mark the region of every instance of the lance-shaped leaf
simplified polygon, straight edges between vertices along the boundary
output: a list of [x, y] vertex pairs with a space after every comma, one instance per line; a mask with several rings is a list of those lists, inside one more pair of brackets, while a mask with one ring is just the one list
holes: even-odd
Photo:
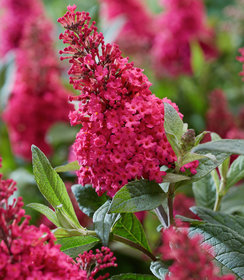
[[27, 205], [29, 207], [39, 212], [48, 218], [52, 223], [58, 227], [60, 226], [60, 224], [58, 220], [55, 212], [47, 206], [42, 204], [36, 203], [31, 203]]
[[61, 251], [62, 251], [73, 258], [74, 258], [86, 251], [89, 250], [99, 243], [99, 239], [97, 237], [86, 235], [88, 236], [76, 236], [61, 238], [56, 241], [58, 242], [56, 243], [61, 244]]
[[244, 217], [241, 216], [224, 214], [220, 212], [216, 212], [202, 207], [191, 207], [191, 211], [197, 215], [203, 220], [209, 223], [213, 224], [226, 226], [236, 232], [242, 236], [244, 236]]
[[95, 226], [95, 231], [100, 238], [103, 244], [103, 245], [107, 246], [109, 241], [109, 237], [111, 229], [115, 221], [118, 216], [118, 214], [109, 214], [108, 212], [110, 205], [111, 201], [107, 201], [94, 213], [93, 218], [93, 222]]
[[192, 152], [206, 151], [211, 152], [213, 151], [218, 152], [236, 154], [240, 154], [244, 155], [244, 140], [232, 139], [222, 139], [220, 140], [214, 141], [201, 144], [197, 146], [192, 149]]
[[59, 172], [63, 172], [76, 171], [80, 169], [80, 167], [78, 163], [78, 161], [72, 161], [74, 162], [70, 162], [64, 165], [63, 165], [56, 167], [55, 166], [55, 171], [59, 173]]
[[98, 196], [94, 189], [91, 185], [86, 185], [84, 186], [77, 184], [71, 187], [74, 195], [82, 212], [83, 212], [90, 217], [93, 217], [93, 215], [98, 208], [104, 204], [107, 200], [107, 198], [105, 194], [101, 195], [103, 196]]
[[206, 222], [196, 223], [189, 221], [191, 225], [189, 232], [190, 235], [200, 234], [203, 238], [203, 242], [211, 245], [215, 254], [215, 259], [237, 276], [243, 279], [244, 275], [244, 248], [243, 225], [244, 223], [243, 218], [228, 215], [224, 215], [220, 213], [216, 213], [208, 209], [201, 208], [197, 207], [198, 208], [193, 208], [195, 213], [206, 220], [211, 222]]
[[121, 216], [117, 222], [115, 224], [112, 230], [113, 234], [115, 234], [132, 241], [133, 242], [140, 245], [142, 247], [149, 251], [151, 251], [146, 238], [145, 233], [141, 224], [134, 214], [130, 213], [125, 213], [127, 214], [121, 214]]
[[61, 178], [52, 167], [45, 155], [39, 150], [36, 146], [32, 145], [32, 150], [33, 170], [34, 176], [40, 191], [50, 204], [56, 209], [60, 205], [62, 205], [63, 209], [70, 218], [79, 229], [81, 227], [75, 213], [70, 199], [65, 186]]
[[[214, 162], [213, 160], [208, 158], [204, 158], [199, 160], [199, 165], [197, 169], [197, 174], [196, 174], [191, 177], [193, 181], [196, 181], [202, 178], [208, 174], [222, 163], [230, 154], [231, 153], [225, 153], [213, 151], [211, 151], [211, 155], [212, 153], [215, 157], [215, 158]], [[203, 154], [208, 153], [207, 151], [199, 151], [199, 154]]]
[[130, 182], [118, 191], [115, 195], [113, 199], [110, 207], [109, 212], [114, 213], [129, 213], [138, 212], [146, 210], [150, 210], [154, 209], [160, 205], [166, 198], [166, 194], [164, 193], [162, 189], [157, 183], [153, 181], [143, 180], [136, 181]]

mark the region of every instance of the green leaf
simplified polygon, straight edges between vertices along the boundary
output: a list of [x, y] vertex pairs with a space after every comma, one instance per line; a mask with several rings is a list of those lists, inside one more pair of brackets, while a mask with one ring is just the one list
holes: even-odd
[[62, 204], [63, 209], [78, 228], [82, 228], [81, 227], [75, 213], [71, 202], [69, 197], [65, 186], [62, 180], [56, 172], [51, 166], [47, 158], [36, 146], [32, 145], [32, 151], [33, 171], [36, 181], [40, 191], [47, 200], [55, 209]]
[[201, 207], [191, 207], [191, 211], [197, 215], [203, 220], [209, 223], [218, 225], [222, 225], [227, 227], [236, 232], [242, 236], [244, 236], [244, 217], [235, 215], [230, 215], [219, 212], [215, 212], [209, 209], [208, 209]]
[[168, 272], [168, 266], [163, 263], [164, 262], [158, 261], [154, 261], [156, 262], [151, 262], [150, 269], [153, 274], [159, 279], [163, 280]]
[[[231, 153], [224, 153], [212, 151], [210, 153], [214, 155], [216, 160], [214, 161], [210, 159], [206, 158], [202, 159], [199, 160], [199, 165], [197, 169], [197, 174], [196, 174], [191, 177], [193, 181], [196, 181], [202, 178], [208, 174], [223, 162], [230, 154]], [[200, 154], [204, 154], [205, 151], [199, 151]]]
[[[241, 235], [235, 230], [225, 226], [220, 223], [218, 224], [214, 224], [206, 222], [202, 222], [204, 223], [192, 224], [189, 231], [189, 235], [194, 236], [195, 234], [199, 234], [203, 237], [203, 242], [211, 245], [215, 253], [215, 259], [219, 262], [224, 266], [231, 270], [231, 272], [235, 274], [243, 280], [244, 274], [244, 240], [243, 235]], [[233, 222], [233, 220], [230, 221]]]
[[93, 217], [93, 215], [98, 208], [104, 204], [107, 200], [107, 198], [105, 194], [101, 196], [98, 196], [94, 189], [91, 185], [86, 185], [84, 186], [77, 184], [71, 187], [74, 195], [82, 212], [83, 212], [90, 217]]
[[167, 138], [177, 156], [179, 153], [180, 146], [181, 140], [181, 138], [183, 134], [183, 130], [184, 126], [183, 122], [179, 116], [177, 111], [169, 104], [165, 102], [164, 105], [164, 126]]
[[128, 273], [127, 274], [123, 274], [115, 275], [110, 278], [112, 280], [156, 280], [157, 278], [151, 275], [142, 274], [138, 274]]
[[70, 162], [64, 165], [59, 166], [54, 168], [56, 172], [63, 172], [76, 171], [80, 169], [80, 167], [78, 163], [78, 161], [72, 161], [74, 162]]
[[66, 237], [77, 236], [81, 236], [81, 232], [79, 230], [75, 229], [68, 229], [60, 227], [57, 228], [52, 231], [55, 236], [57, 239]]
[[166, 197], [166, 195], [161, 188], [157, 183], [153, 181], [143, 180], [136, 181], [130, 182], [118, 191], [115, 195], [113, 199], [110, 207], [109, 212], [118, 213], [130, 213], [154, 209], [160, 205]]
[[244, 214], [244, 203], [243, 199], [244, 195], [244, 185], [240, 185], [242, 186], [235, 187], [230, 189], [227, 194], [223, 197], [220, 210], [225, 213], [230, 214], [238, 212], [239, 213]]
[[115, 221], [118, 216], [118, 214], [109, 214], [108, 212], [110, 205], [111, 201], [107, 201], [94, 213], [93, 218], [93, 222], [95, 227], [95, 231], [101, 240], [103, 244], [103, 245], [107, 246], [108, 245], [111, 228], [113, 225]]
[[239, 156], [231, 165], [227, 173], [226, 184], [226, 189], [228, 189], [232, 186], [238, 182], [242, 179], [244, 178], [244, 156]]
[[99, 241], [99, 239], [93, 236], [73, 236], [71, 237], [61, 238], [56, 241], [58, 242], [56, 243], [61, 244], [61, 251], [73, 258], [77, 257], [79, 253], [80, 254], [81, 254], [86, 251], [89, 250], [95, 246]]
[[174, 183], [182, 181], [188, 180], [192, 179], [190, 177], [178, 174], [171, 173], [167, 173], [163, 178], [163, 183]]
[[115, 234], [125, 238], [132, 241], [133, 242], [138, 244], [142, 247], [151, 252], [151, 250], [148, 244], [145, 234], [144, 230], [140, 222], [133, 213], [127, 213], [125, 214], [121, 214], [121, 215], [120, 219], [116, 222], [112, 230], [113, 234]]
[[181, 164], [180, 167], [184, 166], [184, 165], [193, 161], [204, 159], [209, 159], [215, 162], [216, 162], [216, 158], [213, 154], [209, 153], [205, 154], [198, 154], [190, 152], [186, 154], [185, 154], [182, 161], [181, 160]]
[[58, 227], [60, 226], [60, 225], [55, 212], [51, 209], [45, 205], [37, 203], [31, 203], [26, 206], [30, 207], [35, 210], [46, 216], [52, 223]]
[[213, 209], [215, 203], [216, 195], [216, 186], [214, 181], [211, 175], [209, 174], [206, 176], [198, 181], [193, 183], [193, 190], [196, 203], [197, 206], [202, 206], [208, 208]]
[[240, 154], [244, 155], [244, 140], [232, 139], [220, 139], [222, 140], [213, 141], [198, 145], [191, 150], [194, 152], [205, 151], [212, 152], [212, 151], [224, 153], [239, 154]]

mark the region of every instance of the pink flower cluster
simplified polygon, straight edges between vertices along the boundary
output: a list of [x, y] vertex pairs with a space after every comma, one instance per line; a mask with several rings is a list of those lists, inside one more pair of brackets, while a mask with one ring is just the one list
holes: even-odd
[[[70, 114], [71, 125], [83, 124], [72, 148], [81, 167], [78, 173], [79, 181], [82, 185], [91, 183], [99, 195], [105, 192], [110, 196], [114, 195], [120, 188], [131, 180], [143, 178], [162, 182], [165, 172], [159, 170], [162, 165], [173, 167], [176, 160], [176, 156], [167, 140], [164, 129], [164, 102], [170, 103], [178, 112], [178, 107], [166, 98], [162, 100], [152, 95], [149, 89], [150, 83], [140, 68], [135, 68], [132, 63], [128, 63], [128, 58], [123, 58], [117, 45], [104, 44], [103, 34], [97, 32], [94, 22], [90, 24], [90, 16], [84, 12], [74, 12], [76, 7], [68, 7], [69, 11], [59, 21], [67, 31], [59, 36], [64, 42], [70, 45], [59, 53], [69, 55], [61, 59], [70, 58], [71, 67], [69, 71], [70, 81], [74, 88], [81, 91], [81, 95], [70, 99], [78, 102], [79, 108]], [[197, 161], [187, 166], [192, 173], [196, 173]]]
[[168, 280], [206, 280], [204, 279], [213, 280], [234, 280], [236, 279], [234, 275], [230, 275], [218, 276], [219, 269], [215, 265], [213, 261], [212, 252], [211, 247], [205, 244], [201, 246], [201, 236], [197, 235], [192, 238], [188, 238], [188, 229], [182, 229], [180, 230], [173, 227], [163, 230], [163, 244], [160, 250], [162, 254], [164, 260], [172, 260], [173, 264], [169, 268], [169, 272], [165, 279]]
[[230, 112], [226, 98], [224, 92], [219, 89], [215, 89], [210, 95], [210, 106], [206, 116], [207, 122], [207, 130], [218, 133], [222, 138], [239, 139], [244, 139], [244, 108], [241, 108], [240, 112], [236, 117]]
[[102, 280], [108, 277], [108, 274], [95, 278], [97, 272], [111, 266], [117, 266], [115, 263], [115, 258], [109, 248], [103, 247], [94, 254], [86, 252], [78, 257], [76, 263], [67, 255], [60, 251], [60, 246], [54, 243], [55, 239], [53, 235], [47, 227], [42, 225], [38, 228], [28, 224], [30, 217], [24, 214], [22, 198], [14, 199], [12, 204], [9, 204], [9, 199], [16, 189], [14, 180], [3, 180], [0, 173], [0, 279], [8, 279], [29, 280], [33, 279], [82, 280]]
[[[40, 148], [45, 154], [50, 154], [51, 148], [46, 139], [47, 132], [54, 123], [60, 121], [68, 121], [68, 113], [72, 106], [68, 104], [68, 93], [61, 84], [60, 77], [61, 73], [59, 68], [58, 61], [53, 48], [52, 31], [52, 24], [45, 18], [44, 13], [39, 2], [35, 0], [31, 0], [40, 8], [38, 15], [36, 12], [28, 11], [28, 19], [23, 23], [21, 37], [15, 50], [16, 56], [16, 75], [12, 92], [6, 109], [3, 115], [3, 118], [7, 124], [13, 151], [15, 154], [27, 160], [31, 160], [31, 145], [34, 144]], [[17, 9], [11, 13], [20, 11], [15, 7], [19, 1], [12, 1], [15, 5], [13, 7]], [[7, 19], [11, 22], [11, 18]]]
[[[117, 264], [115, 263], [116, 259], [113, 255], [109, 248], [105, 247], [102, 247], [101, 250], [97, 249], [95, 255], [92, 251], [86, 252], [85, 252], [77, 258], [76, 259], [77, 262], [81, 269], [86, 271], [87, 273], [87, 280], [91, 280], [95, 279], [95, 275], [100, 271], [105, 269], [109, 267], [117, 267]], [[96, 280], [103, 280], [109, 277], [109, 273], [107, 273], [104, 275], [99, 276]]]
[[219, 53], [214, 45], [215, 36], [213, 30], [206, 23], [206, 17], [203, 2], [200, 0], [162, 0], [163, 10], [160, 14], [154, 15], [148, 11], [140, 0], [127, 1], [113, 0], [99, 0], [106, 4], [102, 8], [101, 14], [110, 20], [120, 16], [125, 17], [125, 24], [123, 28], [119, 33], [116, 41], [123, 50], [128, 53], [133, 54], [137, 57], [138, 49], [143, 55], [145, 61], [146, 52], [150, 53], [151, 58], [149, 59], [158, 76], [167, 76], [176, 77], [182, 74], [188, 75], [192, 73], [191, 56], [192, 58], [191, 45], [195, 40], [202, 49], [206, 58], [209, 59], [215, 58]]

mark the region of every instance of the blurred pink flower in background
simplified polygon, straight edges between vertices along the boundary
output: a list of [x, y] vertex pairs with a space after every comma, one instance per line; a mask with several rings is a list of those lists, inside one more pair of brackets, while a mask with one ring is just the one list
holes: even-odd
[[[13, 152], [17, 155], [27, 160], [31, 160], [31, 145], [34, 144], [40, 148], [48, 156], [51, 152], [51, 148], [46, 139], [46, 135], [50, 127], [55, 123], [59, 121], [68, 121], [68, 114], [72, 107], [68, 102], [68, 92], [63, 86], [60, 79], [61, 71], [54, 47], [52, 38], [53, 32], [53, 24], [45, 17], [43, 8], [37, 0], [32, 0], [34, 3], [27, 12], [27, 19], [21, 24], [18, 21], [16, 28], [21, 25], [21, 35], [16, 44], [14, 49], [16, 56], [16, 75], [12, 91], [6, 109], [3, 114], [3, 118], [7, 125]], [[9, 16], [8, 20], [12, 25], [11, 21], [15, 14], [19, 13], [22, 6], [17, 4], [18, 1], [6, 1], [6, 13], [3, 17]], [[29, 5], [32, 2], [28, 1]]]

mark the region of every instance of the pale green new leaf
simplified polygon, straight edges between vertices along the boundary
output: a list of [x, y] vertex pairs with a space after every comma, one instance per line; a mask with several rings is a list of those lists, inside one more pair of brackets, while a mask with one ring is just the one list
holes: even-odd
[[48, 218], [52, 223], [58, 227], [60, 226], [60, 225], [55, 212], [47, 206], [42, 204], [36, 203], [31, 203], [27, 205], [29, 207], [39, 212]]
[[55, 171], [59, 173], [59, 172], [63, 172], [76, 171], [80, 169], [80, 167], [78, 163], [78, 161], [72, 161], [74, 162], [70, 162], [64, 165], [63, 165], [56, 167], [55, 166]]

